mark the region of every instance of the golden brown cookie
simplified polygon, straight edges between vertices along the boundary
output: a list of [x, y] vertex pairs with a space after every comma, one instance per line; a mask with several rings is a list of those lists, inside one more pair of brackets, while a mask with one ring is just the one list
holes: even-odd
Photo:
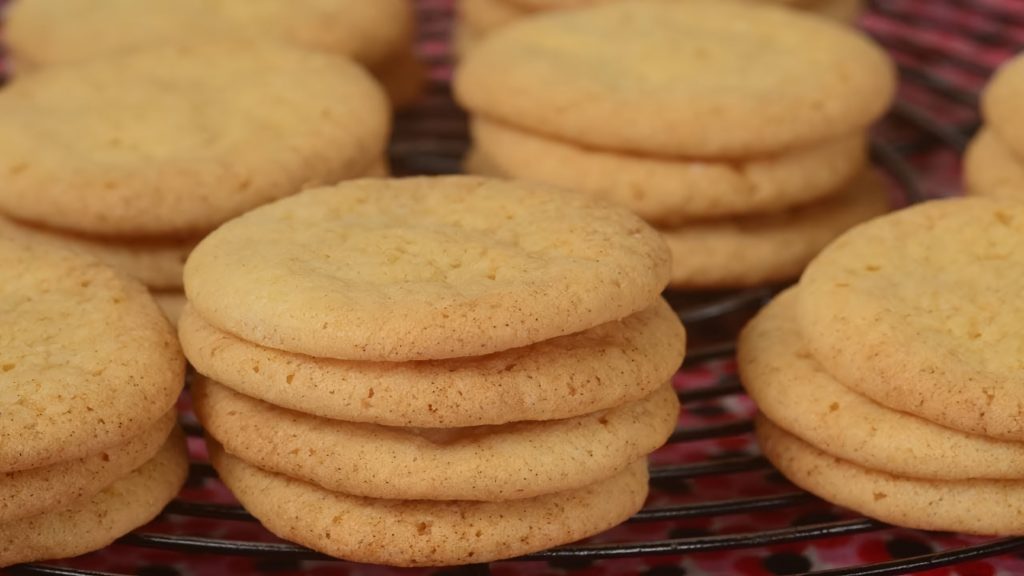
[[646, 461], [639, 461], [615, 476], [580, 489], [512, 502], [404, 501], [362, 498], [328, 491], [294, 479], [267, 472], [225, 453], [214, 442], [209, 442], [212, 462], [223, 480], [241, 503], [269, 530], [279, 536], [335, 557], [354, 561], [401, 566], [439, 566], [483, 562], [520, 555], [578, 540], [605, 530], [621, 522], [640, 509], [648, 493]]
[[547, 136], [605, 150], [698, 158], [733, 158], [769, 154], [847, 135], [866, 127], [887, 109], [895, 91], [895, 69], [886, 53], [861, 33], [818, 17], [777, 6], [728, 0], [637, 0], [542, 15], [508, 27], [468, 53], [456, 74], [455, 89], [458, 99], [470, 112]]
[[905, 477], [941, 480], [959, 480], [977, 478], [1017, 480], [1024, 478], [1024, 444], [994, 440], [945, 428], [911, 415], [884, 407], [848, 389], [821, 368], [802, 339], [796, 319], [798, 291], [790, 289], [776, 297], [744, 329], [739, 339], [737, 361], [742, 383], [763, 414], [778, 426], [819, 449], [860, 466]]
[[1013, 154], [1007, 146], [1001, 142], [1000, 137], [991, 130], [983, 129], [972, 141], [966, 152], [964, 159], [964, 173], [966, 192], [970, 195], [1021, 201], [1024, 200], [1024, 160]]
[[1024, 204], [980, 198], [933, 200], [857, 226], [834, 242], [808, 267], [800, 282], [798, 319], [806, 343], [823, 367], [843, 384], [880, 403], [956, 430], [1007, 440], [1024, 441], [1024, 420], [1020, 417], [1024, 391], [1019, 382], [1024, 368], [1024, 334], [1020, 330], [1024, 317], [1024, 229]]
[[94, 236], [183, 237], [199, 235], [252, 208], [308, 187], [363, 175], [381, 157], [389, 129], [390, 108], [380, 88], [359, 66], [342, 58], [266, 44], [247, 46], [221, 44], [157, 50], [105, 59], [76, 66], [57, 66], [19, 79], [0, 93], [0, 211], [18, 220]]
[[883, 214], [889, 210], [888, 192], [882, 180], [872, 172], [866, 172], [851, 183], [840, 194], [781, 212], [688, 223], [674, 229], [663, 230], [663, 235], [673, 254], [671, 287], [685, 289], [729, 288], [753, 286], [788, 280], [798, 277], [806, 265], [831, 241], [852, 226]]
[[826, 454], [777, 427], [764, 417], [757, 419], [757, 436], [765, 455], [790, 481], [824, 499], [876, 519], [899, 526], [928, 530], [985, 535], [1019, 535], [1024, 533], [1024, 480], [967, 480], [945, 481], [906, 478], [868, 469]]
[[87, 257], [46, 247], [0, 240], [0, 269], [5, 271], [0, 291], [0, 391], [0, 472], [14, 472], [87, 457], [124, 443], [144, 433], [173, 406], [184, 384], [184, 359], [172, 329], [142, 285]]
[[985, 89], [982, 100], [982, 112], [989, 130], [993, 131], [1015, 156], [1024, 157], [1024, 108], [1021, 104], [1024, 99], [1024, 56], [1017, 56], [1000, 67]]
[[849, 183], [863, 168], [866, 161], [866, 134], [857, 133], [805, 148], [759, 157], [718, 161], [704, 161], [678, 157], [658, 157], [605, 152], [547, 138], [478, 117], [471, 124], [474, 146], [479, 157], [467, 165], [469, 173], [480, 166], [487, 173], [549, 184], [594, 195], [623, 205], [654, 225], [669, 227], [691, 220], [771, 211], [819, 199]]
[[185, 289], [191, 305], [210, 324], [256, 344], [321, 357], [375, 361], [409, 361], [485, 355], [580, 331], [636, 313], [653, 304], [668, 279], [669, 254], [658, 234], [625, 209], [544, 186], [456, 176], [352, 181], [330, 188], [315, 189], [255, 210], [220, 227], [197, 246], [185, 266]]
[[393, 426], [440, 428], [501, 424], [525, 420], [550, 420], [567, 418], [610, 408], [645, 397], [672, 376], [682, 361], [687, 338], [675, 312], [661, 299], [654, 306], [640, 313], [578, 333], [490, 355], [446, 360], [396, 363], [329, 360], [275, 350], [249, 343], [209, 325], [190, 307], [184, 311], [178, 333], [190, 362], [200, 372], [247, 395], [283, 407], [328, 418]]
[[497, 426], [439, 429], [398, 428], [318, 418], [278, 407], [245, 396], [211, 380], [201, 379], [193, 388], [196, 411], [204, 428], [228, 453], [265, 470], [289, 476], [335, 492], [364, 497], [409, 500], [458, 500], [491, 501], [516, 500], [579, 488], [615, 475], [664, 444], [675, 428], [680, 407], [674, 390], [668, 383], [641, 401], [566, 420], [515, 423]]

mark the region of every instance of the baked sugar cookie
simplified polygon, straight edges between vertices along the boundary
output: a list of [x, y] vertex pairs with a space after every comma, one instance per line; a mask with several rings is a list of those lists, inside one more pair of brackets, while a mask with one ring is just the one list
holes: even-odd
[[728, 219], [691, 222], [662, 232], [673, 255], [671, 287], [690, 289], [747, 287], [797, 278], [806, 265], [832, 240], [855, 225], [883, 214], [889, 210], [888, 192], [878, 176], [869, 172], [861, 175], [839, 194], [816, 202], [776, 213], [758, 214]]
[[672, 226], [690, 220], [775, 210], [821, 198], [846, 184], [860, 172], [866, 160], [866, 134], [859, 132], [804, 148], [780, 152], [761, 157], [704, 161], [682, 157], [657, 157], [605, 152], [532, 134], [485, 118], [475, 118], [471, 124], [474, 145], [486, 164], [500, 175], [550, 184], [594, 195], [619, 203], [655, 225]]
[[173, 406], [184, 384], [184, 359], [172, 329], [143, 286], [87, 257], [42, 246], [0, 240], [0, 269], [6, 271], [0, 292], [0, 391], [0, 472], [14, 472], [84, 458], [118, 446], [145, 432]]
[[205, 430], [229, 453], [264, 470], [287, 475], [332, 491], [363, 497], [409, 500], [463, 500], [486, 501], [515, 500], [580, 488], [618, 473], [664, 444], [675, 428], [680, 407], [674, 389], [666, 384], [645, 399], [603, 411], [565, 420], [514, 423], [498, 426], [444, 429], [397, 428], [324, 419], [280, 408], [245, 396], [215, 382], [203, 378], [193, 387], [196, 410]]
[[389, 130], [389, 107], [378, 85], [357, 65], [342, 58], [266, 44], [244, 46], [221, 44], [162, 49], [108, 58], [75, 66], [57, 66], [20, 78], [0, 94], [0, 211], [15, 219], [65, 231], [97, 236], [184, 237], [199, 235], [252, 208], [311, 186], [361, 176], [380, 158]]
[[994, 132], [1005, 145], [1017, 156], [1024, 156], [1024, 108], [1021, 104], [1024, 99], [1024, 56], [1019, 56], [1002, 65], [984, 90], [982, 101], [982, 113], [987, 123], [988, 129]]
[[456, 98], [475, 115], [491, 118], [542, 135], [609, 151], [701, 158], [736, 158], [774, 153], [852, 134], [878, 118], [887, 109], [895, 89], [894, 67], [885, 52], [860, 33], [818, 17], [767, 4], [724, 0], [650, 0], [602, 4], [586, 9], [545, 14], [508, 27], [470, 51], [455, 75]]
[[485, 355], [573, 333], [634, 314], [652, 304], [668, 280], [669, 253], [656, 232], [627, 211], [586, 197], [542, 186], [469, 177], [437, 177], [390, 180], [361, 180], [306, 192], [255, 210], [224, 225], [201, 242], [185, 264], [185, 289], [192, 307], [211, 325], [259, 345], [320, 357], [375, 361], [409, 361]]
[[1024, 444], [993, 440], [948, 429], [911, 415], [884, 407], [848, 389], [823, 370], [813, 358], [799, 331], [796, 319], [798, 292], [792, 288], [778, 296], [753, 319], [742, 332], [738, 344], [738, 364], [742, 383], [762, 413], [776, 425], [819, 449], [857, 465], [903, 477], [942, 480], [959, 480], [977, 478], [1017, 480], [1024, 478]]
[[1021, 376], [1024, 371], [1024, 335], [1020, 330], [1024, 317], [1024, 204], [979, 198], [936, 200], [909, 208], [856, 227], [831, 244], [807, 269], [800, 282], [798, 320], [806, 343], [825, 369], [845, 385], [882, 404], [961, 431], [1007, 440], [1024, 441], [1024, 420], [1020, 416], [1024, 400]]
[[178, 492], [185, 481], [188, 471], [188, 462], [183, 435], [179, 431], [171, 436], [153, 459], [98, 493], [61, 510], [10, 522], [0, 523], [0, 567], [27, 562], [71, 557], [103, 548], [134, 529], [145, 524], [157, 516]]
[[648, 492], [646, 461], [639, 461], [613, 477], [580, 489], [512, 502], [460, 502], [403, 501], [362, 498], [329, 491], [283, 476], [264, 471], [226, 453], [217, 445], [210, 443], [211, 459], [221, 478], [245, 507], [276, 535], [330, 555], [348, 560], [398, 566], [440, 566], [483, 562], [525, 554], [581, 539], [607, 529], [623, 521], [641, 508]]
[[603, 410], [643, 398], [673, 376], [685, 352], [686, 336], [678, 317], [665, 301], [659, 300], [651, 307], [637, 314], [578, 333], [486, 356], [434, 361], [393, 363], [330, 360], [281, 351], [252, 344], [209, 325], [192, 308], [186, 308], [179, 325], [179, 337], [192, 365], [200, 372], [246, 395], [283, 407], [321, 417], [394, 426], [440, 428], [502, 424], [515, 421], [562, 419]]
[[988, 129], [983, 129], [973, 140], [967, 150], [964, 160], [964, 173], [967, 193], [971, 195], [1012, 200], [1024, 200], [1024, 160], [1013, 154], [1007, 146], [1000, 141], [1000, 137]]
[[1024, 480], [969, 480], [947, 481], [911, 479], [871, 470], [826, 454], [782, 430], [763, 417], [759, 417], [757, 423], [758, 440], [766, 456], [790, 481], [822, 498], [876, 519], [899, 526], [928, 530], [985, 535], [1019, 535], [1024, 533]]
[[65, 507], [78, 500], [90, 497], [120, 478], [125, 476], [152, 458], [166, 441], [176, 422], [176, 410], [170, 410], [149, 429], [122, 444], [81, 459], [0, 475], [0, 526], [10, 521], [33, 516]]

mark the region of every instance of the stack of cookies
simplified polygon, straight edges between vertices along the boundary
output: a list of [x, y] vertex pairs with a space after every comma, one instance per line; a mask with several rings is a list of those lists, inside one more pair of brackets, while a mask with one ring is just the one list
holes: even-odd
[[1024, 373], [1024, 299], [1024, 208], [1020, 204], [980, 198], [933, 201], [858, 226], [829, 246], [808, 268], [798, 286], [780, 295], [751, 322], [740, 338], [738, 360], [742, 381], [762, 412], [757, 427], [762, 450], [781, 472], [796, 484], [824, 498], [886, 522], [915, 528], [983, 534], [1024, 534], [1024, 388], [1021, 384]]
[[198, 239], [223, 222], [254, 207], [314, 185], [385, 172], [384, 156], [389, 127], [389, 109], [383, 92], [361, 68], [342, 58], [271, 45], [241, 49], [233, 44], [187, 48], [168, 48], [111, 57], [79, 65], [49, 68], [18, 79], [0, 93], [0, 236], [57, 245], [89, 254], [141, 280], [167, 305], [172, 318], [183, 303], [181, 268]]
[[1018, 56], [1000, 69], [984, 92], [982, 111], [986, 124], [972, 142], [967, 151], [964, 162], [966, 191], [970, 195], [1009, 199], [1024, 200], [1024, 56]]
[[243, 505], [275, 534], [339, 558], [404, 566], [474, 563], [509, 557], [584, 538], [625, 520], [642, 506], [647, 493], [646, 455], [664, 443], [675, 427], [679, 404], [669, 381], [684, 354], [686, 333], [660, 294], [668, 277], [669, 253], [656, 233], [629, 212], [584, 197], [535, 186], [468, 177], [357, 181], [310, 191], [255, 210], [223, 226], [201, 242], [186, 264], [185, 281], [189, 302], [178, 329], [187, 357], [203, 376], [194, 389], [196, 410], [207, 432], [214, 466]]
[[188, 467], [183, 435], [176, 428], [175, 402], [183, 386], [184, 360], [172, 329], [143, 286], [111, 269], [78, 254], [0, 239], [0, 268], [5, 272], [0, 287], [0, 492], [0, 567], [24, 562], [69, 557], [99, 549], [155, 517], [183, 485]]
[[5, 38], [15, 70], [19, 74], [58, 64], [76, 63], [159, 47], [199, 45], [214, 42], [266, 43], [272, 42], [351, 58], [366, 67], [385, 87], [393, 102], [398, 105], [410, 103], [419, 95], [424, 79], [423, 70], [413, 55], [414, 17], [409, 0], [105, 0], [14, 0], [7, 17]]
[[612, 200], [624, 205], [663, 231], [674, 256], [671, 285], [677, 288], [721, 288], [747, 286], [794, 278], [824, 244], [852, 225], [886, 211], [888, 195], [866, 168], [866, 128], [889, 106], [894, 90], [893, 66], [885, 53], [860, 33], [824, 20], [775, 6], [725, 0], [635, 0], [540, 16], [495, 34], [464, 60], [456, 75], [456, 97], [472, 114], [473, 150], [467, 160], [467, 171], [547, 183]]
[[[549, 11], [582, 7], [613, 0], [458, 0], [456, 6], [458, 19], [454, 33], [455, 45], [458, 52], [465, 53], [488, 35], [502, 27], [529, 16]], [[863, 0], [753, 0], [758, 1], [771, 2], [847, 22], [851, 22], [857, 18], [863, 9]]]

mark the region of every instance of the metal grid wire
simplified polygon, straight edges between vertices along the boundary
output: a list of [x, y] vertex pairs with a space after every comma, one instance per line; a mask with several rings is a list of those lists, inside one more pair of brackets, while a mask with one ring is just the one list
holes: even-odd
[[[996, 59], [1023, 48], [1011, 38], [1024, 38], [1024, 4], [1017, 14], [995, 4], [965, 0], [934, 3], [942, 9], [908, 12], [903, 2], [876, 0], [864, 22], [870, 33], [892, 50], [900, 66], [904, 83], [901, 100], [876, 132], [872, 142], [872, 157], [899, 185], [909, 203], [944, 193], [931, 191], [917, 165], [938, 153], [960, 154], [977, 125], [977, 91], [991, 73]], [[393, 165], [400, 174], [433, 174], [458, 172], [460, 158], [468, 146], [465, 118], [452, 104], [447, 83], [449, 61], [445, 42], [452, 18], [447, 3], [422, 2], [420, 19], [425, 57], [434, 74], [429, 96], [416, 109], [400, 115], [391, 152]], [[529, 555], [516, 561], [570, 562], [654, 555], [683, 555], [764, 547], [777, 544], [810, 541], [889, 529], [880, 522], [851, 515], [839, 520], [826, 514], [818, 521], [811, 521], [784, 528], [739, 533], [700, 535], [649, 541], [571, 545]], [[690, 349], [683, 369], [732, 359], [736, 328], [775, 292], [770, 288], [698, 297], [669, 295], [698, 345]], [[146, 528], [121, 539], [119, 544], [172, 551], [176, 555], [209, 554], [258, 557], [270, 561], [331, 560], [320, 554], [289, 543], [226, 540], [208, 535], [181, 536], [147, 532]], [[687, 504], [646, 508], [629, 521], [635, 523], [668, 522], [735, 514], [821, 506], [814, 497], [793, 487], [776, 495], [691, 502]], [[1024, 538], [998, 538], [973, 545], [872, 564], [813, 572], [819, 575], [888, 575], [942, 567], [1024, 550]], [[696, 478], [725, 476], [770, 470], [770, 464], [758, 455], [738, 455], [733, 457], [652, 467], [652, 485], [660, 488]], [[164, 514], [223, 521], [256, 522], [241, 507], [177, 499]], [[694, 443], [750, 434], [753, 423], [748, 419], [736, 419], [725, 423], [677, 430], [669, 442], [673, 444]], [[739, 397], [744, 393], [734, 376], [722, 376], [712, 385], [679, 393], [684, 411], [703, 403]], [[24, 565], [11, 570], [21, 574], [81, 575], [101, 573], [44, 565]], [[900, 31], [910, 19], [913, 25], [953, 38], [954, 42], [919, 40]], [[217, 482], [212, 468], [205, 462], [194, 462], [190, 482]], [[990, 62], [977, 62], [970, 50], [957, 48], [988, 47], [1000, 54]], [[475, 565], [447, 573], [489, 574], [490, 565]], [[977, 17], [967, 20], [951, 16], [948, 8], [967, 8]], [[192, 437], [202, 435], [197, 425], [187, 427]]]

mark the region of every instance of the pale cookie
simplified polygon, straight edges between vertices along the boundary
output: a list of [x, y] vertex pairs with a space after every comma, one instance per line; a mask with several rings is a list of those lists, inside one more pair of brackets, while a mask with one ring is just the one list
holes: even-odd
[[17, 219], [64, 230], [102, 236], [184, 236], [201, 234], [256, 206], [295, 193], [305, 187], [364, 175], [382, 154], [389, 129], [389, 107], [381, 90], [363, 69], [341, 58], [271, 45], [247, 46], [217, 45], [153, 51], [71, 66], [54, 67], [21, 79], [0, 92], [0, 211]]
[[639, 312], [653, 304], [668, 279], [669, 253], [657, 233], [628, 211], [583, 196], [546, 187], [479, 178], [457, 176], [355, 181], [310, 191], [255, 210], [220, 227], [197, 246], [184, 268], [186, 293], [192, 306], [210, 324], [254, 343], [313, 356], [376, 361], [407, 361], [485, 355], [580, 331]]
[[529, 10], [521, 8], [506, 0], [458, 0], [456, 4], [456, 10], [458, 18], [458, 25], [463, 26], [474, 34], [485, 35], [497, 29], [512, 23], [530, 14]]
[[888, 194], [884, 184], [877, 175], [866, 171], [837, 195], [778, 213], [758, 214], [728, 219], [692, 222], [675, 229], [663, 230], [664, 237], [673, 255], [671, 287], [683, 289], [731, 288], [761, 285], [793, 279], [799, 276], [806, 265], [830, 242], [852, 226], [883, 214], [889, 210]]
[[135, 278], [151, 289], [178, 289], [182, 288], [182, 275], [185, 261], [198, 240], [188, 240], [110, 239], [84, 236], [26, 224], [0, 216], [0, 237], [51, 246], [84, 254]]
[[1009, 61], [999, 68], [986, 88], [982, 100], [982, 112], [988, 126], [1016, 156], [1024, 157], [1024, 84], [1024, 54]]
[[175, 431], [167, 440], [153, 459], [94, 495], [61, 510], [0, 524], [0, 567], [27, 562], [72, 557], [103, 548], [134, 529], [143, 525], [155, 518], [180, 490], [187, 477], [188, 463], [184, 437], [180, 431]]
[[854, 228], [831, 245], [808, 267], [800, 283], [798, 320], [806, 342], [821, 365], [841, 383], [880, 403], [954, 429], [1006, 440], [1024, 441], [1024, 387], [1020, 386], [1024, 367], [1024, 298], [1024, 204], [979, 198], [939, 200], [918, 205]]
[[214, 443], [209, 441], [211, 460], [226, 485], [247, 510], [275, 535], [335, 557], [353, 561], [400, 566], [437, 566], [476, 563], [517, 556], [585, 538], [619, 524], [641, 508], [648, 492], [646, 461], [640, 460], [615, 476], [583, 488], [514, 502], [406, 501], [362, 498], [328, 491], [294, 479], [267, 472], [225, 453]]
[[82, 255], [0, 239], [0, 268], [5, 274], [0, 286], [0, 399], [0, 472], [13, 472], [86, 457], [121, 444], [145, 432], [173, 406], [183, 386], [185, 362], [173, 331], [142, 285]]
[[852, 23], [856, 21], [865, 10], [865, 4], [864, 0], [811, 0], [813, 1], [803, 2], [798, 4], [799, 8], [810, 11], [813, 13], [831, 18], [844, 22]]
[[1003, 442], [948, 429], [911, 415], [886, 408], [848, 389], [823, 370], [813, 358], [799, 331], [796, 318], [798, 292], [792, 289], [779, 295], [750, 322], [740, 335], [737, 360], [742, 383], [761, 411], [775, 424], [821, 450], [864, 467], [906, 477], [942, 480], [957, 480], [977, 478], [1021, 480], [1024, 476], [1024, 445], [1014, 442]]
[[22, 471], [0, 474], [0, 526], [8, 522], [63, 508], [78, 500], [90, 497], [149, 461], [165, 443], [176, 422], [176, 411], [172, 409], [159, 419], [152, 427], [123, 444], [80, 459]]
[[562, 419], [598, 411], [641, 399], [673, 376], [685, 354], [686, 334], [674, 311], [660, 298], [654, 306], [637, 314], [581, 332], [490, 355], [446, 360], [397, 363], [343, 361], [317, 358], [258, 346], [216, 329], [187, 307], [179, 323], [179, 337], [188, 358], [196, 370], [249, 396], [301, 412], [333, 419], [389, 425], [440, 428], [501, 424], [518, 421]]
[[536, 133], [604, 150], [700, 158], [746, 157], [774, 153], [848, 135], [865, 128], [888, 108], [895, 90], [895, 71], [889, 57], [863, 34], [830, 21], [782, 7], [729, 0], [637, 0], [537, 16], [501, 30], [468, 54], [455, 77], [457, 99], [474, 114], [498, 120]]
[[153, 291], [151, 294], [155, 302], [173, 326], [177, 326], [180, 318], [187, 303], [184, 293], [176, 291]]
[[1024, 201], [1024, 157], [1018, 158], [1001, 142], [1000, 137], [990, 130], [984, 128], [972, 141], [966, 152], [964, 159], [964, 173], [966, 192], [970, 195]]
[[962, 480], [946, 481], [905, 478], [871, 470], [826, 454], [784, 431], [763, 417], [757, 419], [757, 437], [766, 457], [794, 484], [824, 499], [876, 519], [899, 526], [927, 530], [985, 535], [1024, 535], [1024, 480]]
[[862, 171], [866, 161], [867, 135], [860, 132], [805, 148], [762, 157], [720, 161], [705, 161], [679, 158], [630, 155], [593, 150], [529, 133], [478, 117], [471, 124], [474, 146], [486, 163], [500, 175], [554, 185], [571, 190], [583, 192], [621, 204], [648, 221], [661, 226], [677, 225], [688, 220], [744, 214], [774, 210], [819, 199], [841, 187]]
[[334, 492], [366, 497], [406, 500], [464, 500], [487, 501], [515, 500], [579, 488], [614, 475], [663, 445], [676, 427], [680, 406], [672, 385], [664, 385], [645, 399], [607, 410], [566, 420], [515, 423], [498, 426], [442, 429], [397, 428], [320, 418], [284, 409], [245, 396], [211, 380], [201, 379], [193, 388], [196, 411], [204, 428], [227, 452], [265, 470], [287, 475]]
[[413, 9], [406, 0], [194, 0], [16, 0], [9, 11], [5, 28], [5, 40], [20, 66], [34, 67], [104, 58], [123, 53], [171, 45], [197, 45], [220, 41], [265, 42], [269, 40], [293, 45], [297, 47], [345, 55], [371, 66], [384, 61], [400, 47], [410, 45], [413, 33]]

